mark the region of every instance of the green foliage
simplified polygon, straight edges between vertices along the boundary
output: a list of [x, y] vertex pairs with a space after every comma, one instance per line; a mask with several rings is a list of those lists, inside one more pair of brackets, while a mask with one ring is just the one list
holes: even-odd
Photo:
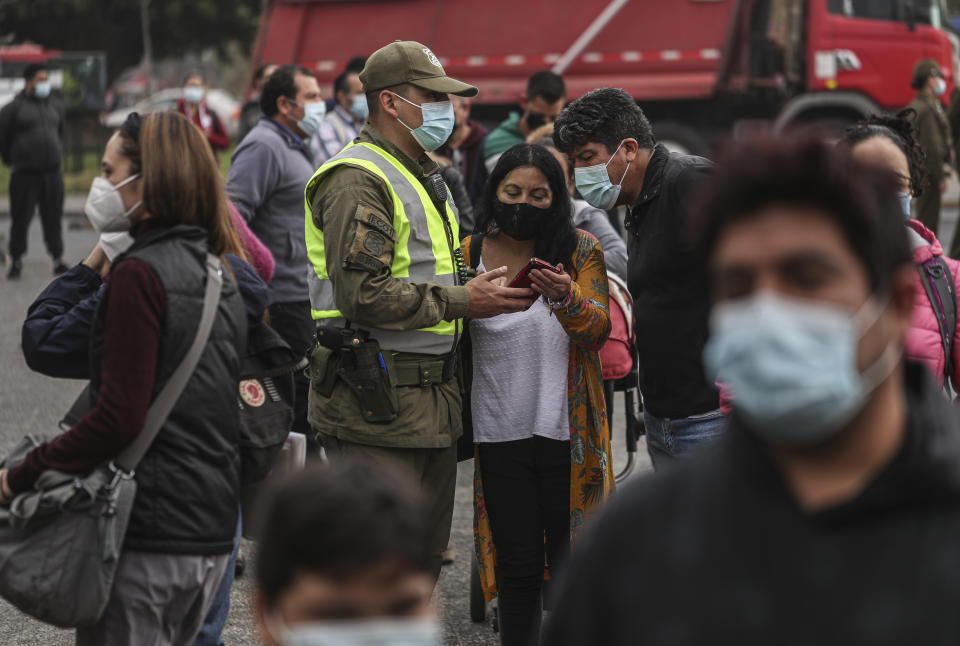
[[[13, 34], [15, 43], [30, 40], [52, 49], [75, 50], [106, 50], [109, 82], [125, 68], [140, 61], [142, 54], [142, 38], [140, 18], [140, 0], [35, 0], [10, 2], [0, 0], [0, 33]], [[262, 0], [151, 0], [149, 11], [154, 59], [180, 56], [212, 47], [223, 53], [229, 43], [236, 42], [245, 50], [252, 49]]]

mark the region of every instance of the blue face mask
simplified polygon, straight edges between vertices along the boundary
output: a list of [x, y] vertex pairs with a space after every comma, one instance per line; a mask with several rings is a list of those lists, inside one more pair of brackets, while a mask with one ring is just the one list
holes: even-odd
[[51, 85], [49, 81], [41, 81], [36, 84], [34, 92], [37, 98], [44, 99], [50, 96], [51, 92]]
[[[303, 104], [304, 112], [304, 117], [297, 122], [297, 126], [309, 137], [316, 133], [320, 128], [326, 113], [326, 104], [322, 101], [317, 101]], [[291, 101], [292, 104], [297, 105], [295, 101]]]
[[629, 162], [617, 185], [612, 184], [607, 167], [622, 146], [622, 141], [606, 163], [597, 164], [589, 167], [575, 169], [575, 183], [577, 189], [585, 201], [597, 208], [604, 210], [608, 210], [614, 207], [621, 191], [621, 184], [630, 166]]
[[349, 111], [352, 116], [358, 120], [366, 120], [369, 114], [369, 108], [364, 94], [356, 94], [353, 99]]
[[891, 373], [900, 359], [901, 350], [893, 341], [874, 363], [862, 373], [857, 368], [859, 339], [880, 317], [883, 309], [871, 299], [855, 315], [840, 307], [789, 298], [771, 292], [761, 292], [748, 298], [717, 304], [711, 314], [711, 336], [704, 353], [708, 379], [720, 381], [729, 387], [736, 412], [743, 417], [751, 431], [772, 444], [798, 446], [814, 445], [834, 435], [864, 407], [870, 395]]
[[183, 90], [183, 95], [186, 102], [193, 105], [196, 105], [202, 102], [204, 95], [204, 88], [199, 86], [185, 86]]
[[420, 105], [414, 103], [395, 93], [391, 92], [396, 97], [422, 110], [423, 123], [420, 127], [413, 129], [398, 118], [401, 124], [409, 130], [414, 138], [426, 152], [432, 152], [441, 146], [448, 140], [454, 129], [455, 119], [454, 111], [450, 100], [440, 102], [424, 103]]
[[900, 192], [898, 196], [905, 219], [911, 219], [911, 202], [912, 196], [908, 193]]

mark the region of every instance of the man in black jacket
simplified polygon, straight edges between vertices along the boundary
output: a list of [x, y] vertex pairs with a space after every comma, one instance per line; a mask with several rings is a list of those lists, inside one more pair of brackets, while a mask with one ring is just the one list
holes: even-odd
[[61, 158], [64, 115], [62, 103], [50, 95], [51, 89], [47, 66], [43, 64], [32, 64], [24, 71], [25, 89], [0, 111], [0, 156], [4, 164], [11, 167], [9, 190], [12, 222], [9, 247], [11, 262], [8, 279], [19, 279], [22, 269], [22, 256], [26, 253], [29, 226], [35, 209], [39, 206], [45, 244], [54, 262], [54, 274], [58, 275], [67, 269], [61, 258], [63, 252], [62, 225], [64, 186], [61, 171]]
[[715, 300], [705, 362], [732, 387], [734, 414], [725, 437], [691, 461], [632, 484], [616, 498], [578, 544], [563, 579], [544, 643], [553, 646], [643, 644], [952, 644], [960, 641], [956, 610], [960, 600], [960, 429], [957, 414], [924, 366], [902, 362], [902, 348], [910, 326], [916, 276], [898, 205], [896, 176], [856, 165], [845, 152], [816, 139], [753, 142], [721, 163], [696, 226], [703, 255], [709, 259]]
[[572, 158], [578, 192], [590, 205], [607, 211], [619, 205], [629, 206], [628, 286], [634, 301], [640, 380], [649, 453], [656, 468], [719, 437], [724, 425], [716, 388], [704, 378], [700, 357], [707, 337], [708, 298], [703, 261], [691, 249], [687, 239], [686, 215], [689, 201], [710, 172], [712, 163], [700, 157], [672, 153], [656, 141], [650, 123], [634, 100], [623, 89], [605, 88], [593, 91], [568, 105], [555, 122], [554, 142], [559, 150]]

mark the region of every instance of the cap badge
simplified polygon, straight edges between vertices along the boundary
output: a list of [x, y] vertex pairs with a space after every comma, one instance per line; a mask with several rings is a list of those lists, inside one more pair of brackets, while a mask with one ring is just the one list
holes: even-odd
[[422, 52], [423, 51], [429, 61], [434, 65], [442, 68], [442, 66], [439, 60], [433, 52], [428, 48], [423, 48]]

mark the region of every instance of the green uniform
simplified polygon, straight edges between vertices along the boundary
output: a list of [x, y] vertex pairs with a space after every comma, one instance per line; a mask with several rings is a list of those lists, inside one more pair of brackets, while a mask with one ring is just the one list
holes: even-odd
[[433, 500], [436, 554], [446, 547], [452, 515], [456, 468], [456, 441], [461, 433], [461, 393], [456, 377], [443, 381], [443, 365], [454, 352], [469, 304], [466, 287], [458, 285], [455, 252], [459, 238], [452, 202], [434, 201], [426, 179], [440, 170], [426, 155], [414, 161], [368, 124], [356, 141], [322, 166], [306, 187], [306, 241], [311, 264], [310, 285], [312, 315], [322, 327], [342, 327], [348, 320], [352, 329], [364, 329], [379, 343], [389, 378], [389, 392], [397, 417], [389, 422], [370, 421], [355, 389], [337, 377], [325, 391], [320, 385], [330, 357], [319, 346], [311, 363], [310, 423], [321, 436], [331, 458], [346, 454], [399, 461], [412, 471]]
[[934, 232], [938, 232], [941, 203], [940, 183], [944, 178], [944, 166], [949, 161], [952, 142], [949, 125], [939, 100], [925, 92], [918, 92], [915, 98], [908, 107], [917, 112], [916, 125], [920, 144], [926, 156], [925, 164], [928, 177], [928, 182], [917, 201], [917, 219]]

